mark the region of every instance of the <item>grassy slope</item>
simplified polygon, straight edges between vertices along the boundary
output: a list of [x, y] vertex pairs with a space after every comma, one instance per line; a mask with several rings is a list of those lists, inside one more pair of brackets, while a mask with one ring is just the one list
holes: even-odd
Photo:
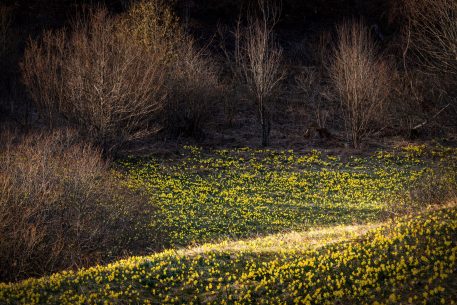
[[[370, 157], [351, 157], [346, 160], [314, 151], [306, 154], [252, 150], [216, 151], [209, 155], [190, 147], [191, 153], [178, 158], [166, 159], [129, 160], [123, 163], [127, 170], [127, 183], [134, 188], [146, 188], [153, 202], [159, 204], [160, 213], [151, 225], [160, 227], [170, 233], [168, 242], [173, 245], [189, 245], [195, 242], [211, 242], [202, 246], [164, 252], [145, 257], [133, 257], [105, 266], [99, 266], [74, 272], [64, 272], [40, 279], [31, 279], [15, 284], [0, 284], [0, 304], [40, 304], [163, 303], [211, 303], [215, 304], [286, 303], [318, 304], [383, 302], [388, 303], [450, 303], [457, 298], [456, 256], [457, 252], [457, 208], [452, 207], [442, 210], [430, 210], [419, 215], [386, 222], [386, 215], [404, 208], [392, 204], [391, 198], [418, 180], [436, 160], [456, 157], [455, 151], [426, 152], [421, 147], [411, 147], [397, 153], [378, 153]], [[233, 237], [232, 241], [216, 242], [227, 237]]]
[[406, 303], [418, 304], [425, 300], [432, 304], [450, 304], [457, 299], [457, 267], [456, 263], [457, 247], [457, 208], [452, 207], [440, 210], [428, 211], [414, 217], [410, 216], [378, 226], [341, 226], [334, 230], [328, 229], [267, 237], [246, 241], [228, 242], [177, 251], [169, 251], [146, 257], [135, 257], [109, 265], [80, 270], [76, 273], [65, 272], [46, 278], [26, 280], [20, 283], [0, 286], [0, 303], [47, 304], [97, 304], [106, 301], [110, 303], [209, 303], [218, 304], [285, 303], [318, 304], [351, 303], [371, 304], [375, 301], [393, 304]]

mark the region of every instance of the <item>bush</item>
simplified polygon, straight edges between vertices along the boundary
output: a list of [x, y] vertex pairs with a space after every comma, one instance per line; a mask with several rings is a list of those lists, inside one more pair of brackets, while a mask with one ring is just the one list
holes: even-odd
[[124, 26], [124, 33], [131, 38], [134, 43], [140, 43], [153, 53], [158, 49], [162, 51], [163, 55], [162, 59], [166, 66], [166, 85], [171, 93], [166, 100], [164, 117], [166, 130], [171, 133], [177, 135], [184, 134], [190, 136], [201, 136], [203, 132], [203, 127], [211, 117], [210, 114], [211, 106], [220, 99], [220, 87], [217, 65], [208, 57], [203, 50], [197, 47], [195, 42], [189, 35], [185, 33], [177, 18], [167, 3], [161, 0], [149, 0], [133, 4], [122, 19]]
[[178, 51], [184, 43], [186, 36], [182, 28], [179, 23], [179, 20], [172, 10], [164, 0], [143, 0], [141, 1], [132, 3], [127, 12], [121, 17], [121, 32], [132, 39], [135, 42], [141, 44], [154, 53], [159, 53], [163, 55], [163, 60], [170, 62], [178, 60]]
[[133, 44], [129, 38], [120, 34], [117, 20], [107, 15], [106, 11], [102, 10], [90, 14], [87, 22], [78, 22], [71, 27], [71, 34], [67, 35], [64, 31], [48, 32], [38, 41], [31, 41], [25, 52], [22, 68], [24, 81], [39, 111], [51, 126], [64, 124], [76, 127], [83, 136], [101, 145], [107, 153], [121, 148], [124, 144], [139, 140], [145, 140], [160, 129], [157, 116], [164, 103], [166, 92], [164, 84], [165, 78], [165, 71], [162, 61], [163, 55], [159, 50], [152, 52], [137, 44]]
[[427, 78], [427, 87], [426, 94], [431, 97], [427, 102], [428, 106], [434, 110], [427, 119], [434, 116], [449, 105], [445, 112], [441, 114], [438, 121], [440, 125], [438, 129], [442, 131], [442, 127], [447, 125], [454, 129], [457, 122], [457, 2], [453, 0], [404, 0], [403, 2], [405, 15], [408, 22], [405, 28], [407, 44], [405, 48], [405, 54], [410, 49], [415, 66], [424, 73]]
[[154, 216], [154, 210], [147, 197], [123, 187], [111, 173], [99, 150], [90, 145], [74, 141], [76, 133], [67, 131], [62, 131], [49, 134], [37, 133], [20, 139], [4, 132], [0, 137], [3, 145], [0, 151], [0, 237], [0, 281], [21, 279], [30, 276], [48, 274], [62, 269], [85, 266], [108, 260], [132, 252], [142, 252], [159, 246], [158, 240], [150, 224]]
[[391, 75], [393, 75], [393, 67], [380, 55], [369, 30], [365, 27], [361, 21], [343, 22], [337, 29], [338, 40], [333, 52], [333, 56], [329, 68], [329, 73], [332, 87], [338, 100], [340, 101], [346, 130], [347, 137], [357, 149], [360, 145], [361, 141], [376, 130], [385, 113], [386, 104], [389, 100], [391, 88]]
[[195, 43], [189, 38], [186, 46], [179, 50], [179, 56], [180, 60], [174, 62], [170, 65], [170, 69], [168, 81], [168, 86], [171, 92], [166, 104], [166, 118], [167, 122], [166, 126], [169, 131], [176, 135], [182, 134], [199, 138], [203, 137], [203, 130], [205, 125], [211, 118], [211, 113], [222, 99], [221, 94], [222, 87], [219, 81], [217, 65], [205, 55], [204, 50], [199, 50], [195, 47]]
[[332, 99], [328, 96], [328, 89], [323, 82], [323, 76], [319, 69], [312, 67], [307, 67], [302, 70], [302, 72], [295, 77], [295, 89], [300, 96], [300, 98], [303, 104], [308, 111], [312, 111], [314, 116], [315, 121], [312, 125], [322, 130], [326, 128], [327, 122], [334, 110], [334, 103], [332, 103]]
[[446, 75], [447, 78], [457, 82], [457, 2], [453, 0], [405, 0], [406, 12], [410, 22], [410, 31], [411, 41], [415, 50], [418, 54], [426, 71], [431, 71], [441, 75]]

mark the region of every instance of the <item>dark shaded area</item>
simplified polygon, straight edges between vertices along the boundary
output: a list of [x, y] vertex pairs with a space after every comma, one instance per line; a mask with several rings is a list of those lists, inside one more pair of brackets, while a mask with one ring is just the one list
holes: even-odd
[[[332, 0], [320, 1], [316, 0], [310, 1], [285, 0], [282, 2], [283, 16], [287, 17], [287, 21], [302, 21], [305, 19], [317, 21], [334, 20], [337, 18], [352, 16], [363, 16], [371, 18], [379, 18], [384, 15], [390, 1], [384, 1], [374, 0], [370, 1], [350, 0]], [[224, 1], [206, 0], [192, 1], [191, 7], [195, 10], [196, 17], [214, 19], [229, 19], [237, 16], [240, 10], [254, 5], [256, 1], [249, 0], [235, 1], [226, 0]], [[184, 7], [183, 1], [178, 6]]]
[[[310, 1], [284, 0], [282, 4], [282, 25], [298, 27], [315, 23], [334, 23], [341, 19], [351, 17], [363, 17], [370, 23], [378, 23], [387, 28], [393, 25], [395, 17], [391, 11], [392, 1], [373, 0], [369, 1], [355, 0], [314, 0]], [[84, 9], [100, 6], [105, 6], [114, 13], [119, 13], [127, 9], [130, 3], [136, 1], [126, 0], [3, 0], [4, 4], [14, 8], [15, 26], [23, 29], [27, 28], [30, 33], [41, 30], [47, 27], [56, 27], [61, 26], [73, 18]], [[240, 14], [255, 6], [256, 0], [243, 0], [239, 1], [231, 0], [173, 0], [169, 1], [174, 7], [177, 14], [183, 18], [190, 18], [199, 23], [213, 26], [219, 23], [233, 23]]]
[[[11, 52], [7, 54], [6, 59], [0, 59], [0, 67], [2, 71], [0, 79], [0, 99], [9, 101], [3, 102], [0, 108], [4, 115], [11, 111], [16, 117], [20, 114], [29, 113], [23, 107], [29, 108], [27, 98], [21, 85], [19, 74], [19, 65], [27, 40], [39, 36], [44, 30], [60, 28], [66, 25], [88, 9], [104, 6], [114, 13], [120, 13], [126, 10], [133, 1], [129, 0], [3, 0], [2, 5], [10, 9], [12, 20], [12, 29], [14, 39]], [[278, 29], [280, 40], [286, 42], [284, 46], [287, 50], [288, 42], [299, 41], [307, 32], [320, 30], [334, 24], [343, 18], [363, 16], [369, 24], [379, 25], [383, 32], [394, 32], [396, 29], [389, 9], [391, 1], [374, 0], [370, 1], [354, 0], [314, 0], [310, 1], [284, 0], [282, 4], [282, 16]], [[187, 29], [203, 40], [211, 39], [217, 31], [217, 26], [221, 24], [232, 26], [240, 15], [256, 5], [256, 0], [173, 0], [169, 2], [174, 8], [178, 16], [188, 25]], [[20, 121], [27, 122], [29, 118], [20, 117]], [[20, 100], [13, 104], [12, 100]]]
[[[293, 83], [295, 75], [301, 73], [302, 66], [316, 66], [314, 50], [310, 50], [309, 45], [316, 46], [320, 35], [325, 32], [334, 33], [335, 25], [344, 20], [355, 18], [362, 18], [383, 50], [398, 62], [402, 60], [403, 47], [400, 34], [405, 20], [398, 6], [400, 1], [390, 0], [311, 0], [307, 1], [295, 0], [282, 0], [281, 19], [275, 30], [280, 44], [284, 51], [286, 67], [289, 73], [287, 82]], [[20, 64], [27, 41], [39, 37], [46, 29], [56, 29], [64, 27], [88, 10], [103, 6], [115, 15], [125, 12], [131, 4], [140, 0], [3, 0], [1, 5], [10, 8], [12, 20], [11, 33], [12, 40], [10, 50], [5, 56], [0, 56], [0, 120], [5, 117], [20, 124], [16, 125], [27, 128], [37, 115], [34, 111], [26, 90], [22, 84], [20, 74]], [[223, 25], [228, 33], [234, 28], [239, 16], [245, 16], [247, 11], [251, 10], [257, 5], [257, 0], [171, 0], [165, 2], [171, 5], [185, 27], [197, 40], [201, 46], [207, 47], [217, 60], [224, 59], [221, 53], [218, 29]], [[273, 130], [279, 125], [284, 125], [280, 118], [284, 117], [284, 121], [291, 122], [291, 116], [282, 109], [275, 117]], [[225, 126], [217, 126], [217, 130], [223, 135], [221, 141], [229, 142], [232, 136]], [[325, 129], [316, 130], [324, 143], [335, 137]], [[422, 137], [421, 131], [415, 131], [410, 135], [413, 139]], [[295, 124], [310, 125], [300, 116]], [[223, 42], [230, 48], [234, 48], [230, 38]], [[242, 110], [246, 121], [252, 121], [246, 111]], [[426, 116], [414, 119], [420, 121], [427, 120]], [[399, 68], [403, 69], [403, 63], [398, 63]], [[425, 103], [422, 108], [427, 108], [429, 103]], [[309, 129], [315, 127], [307, 127], [305, 137]], [[330, 41], [334, 40], [334, 36], [330, 36]], [[303, 139], [300, 132], [300, 144]], [[436, 113], [432, 108], [431, 115]], [[241, 138], [235, 134], [233, 138]]]

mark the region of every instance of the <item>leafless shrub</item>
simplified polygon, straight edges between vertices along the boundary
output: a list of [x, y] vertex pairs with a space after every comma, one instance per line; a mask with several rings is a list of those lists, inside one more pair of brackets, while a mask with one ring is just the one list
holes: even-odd
[[[442, 124], [453, 122], [449, 125], [455, 125], [457, 113], [457, 2], [452, 0], [404, 0], [402, 3], [406, 24], [404, 32], [405, 42], [404, 51], [404, 55], [415, 55], [409, 58], [414, 60], [413, 68], [419, 63], [418, 68], [429, 77], [429, 81], [428, 89], [425, 93], [431, 97], [428, 103], [434, 106], [433, 113], [428, 115], [431, 116], [447, 105], [452, 106], [447, 108], [445, 112], [440, 115]], [[433, 95], [436, 91], [439, 95]], [[430, 89], [435, 90], [432, 93]]]
[[437, 206], [451, 204], [455, 204], [457, 197], [457, 166], [456, 159], [447, 157], [445, 162], [438, 162], [434, 167], [430, 168], [417, 180], [404, 191], [397, 194], [390, 200], [390, 206], [389, 211], [394, 215], [399, 215], [413, 212], [432, 206]]
[[322, 77], [317, 69], [313, 67], [305, 67], [302, 72], [295, 77], [295, 83], [298, 89], [302, 95], [305, 103], [309, 103], [317, 100], [320, 94], [320, 84]]
[[294, 78], [293, 88], [295, 89], [295, 96], [298, 97], [306, 114], [302, 116], [308, 120], [304, 122], [307, 128], [305, 132], [305, 137], [310, 138], [322, 138], [329, 140], [330, 129], [338, 128], [342, 123], [337, 115], [340, 105], [336, 102], [337, 98], [329, 83], [328, 75], [327, 75], [330, 58], [329, 54], [329, 50], [332, 46], [333, 37], [330, 31], [325, 30], [314, 35], [309, 36], [305, 41], [305, 45], [310, 55], [310, 62], [314, 65], [306, 67], [303, 67], [300, 72]]
[[259, 0], [258, 5], [261, 17], [257, 18], [252, 16], [249, 17], [248, 24], [245, 28], [238, 28], [235, 33], [236, 45], [236, 49], [234, 53], [235, 63], [238, 68], [240, 76], [256, 105], [262, 132], [262, 145], [265, 146], [269, 145], [269, 137], [271, 126], [271, 120], [270, 105], [277, 97], [277, 91], [281, 82], [284, 77], [284, 72], [281, 68], [282, 60], [282, 51], [275, 42], [273, 30], [279, 18], [280, 12], [280, 8], [265, 0]]
[[329, 67], [329, 74], [334, 91], [340, 103], [345, 123], [346, 133], [353, 146], [357, 148], [366, 136], [373, 133], [379, 127], [378, 123], [385, 113], [386, 104], [389, 100], [391, 88], [390, 82], [393, 68], [379, 53], [369, 31], [361, 21], [343, 22], [337, 29], [338, 40], [333, 52], [333, 57]]
[[22, 68], [24, 82], [43, 117], [52, 125], [63, 123], [75, 126], [86, 137], [101, 145], [108, 152], [118, 149], [127, 142], [146, 139], [159, 129], [157, 115], [163, 104], [166, 92], [164, 84], [165, 72], [161, 61], [162, 53], [148, 52], [141, 46], [133, 43], [123, 35], [119, 34], [116, 20], [108, 16], [106, 11], [102, 10], [89, 15], [88, 22], [79, 22], [73, 25], [70, 36], [63, 31], [48, 32], [38, 41], [31, 41], [25, 52]]
[[399, 132], [406, 136], [411, 136], [411, 131], [413, 127], [422, 122], [425, 118], [425, 110], [423, 106], [425, 98], [424, 94], [425, 88], [425, 81], [419, 77], [421, 76], [409, 70], [409, 73], [403, 73], [396, 75], [392, 75], [393, 82], [392, 83], [392, 99], [396, 102], [392, 102], [389, 106], [388, 112], [392, 115], [392, 130], [397, 133]]
[[167, 1], [161, 0], [141, 0], [143, 1], [133, 2], [125, 14], [120, 17], [120, 30], [124, 35], [128, 36], [131, 40], [144, 46], [153, 53], [158, 53], [164, 56], [162, 60], [169, 62], [181, 60], [177, 51], [186, 43], [187, 36], [180, 25], [178, 17], [174, 14]]
[[308, 110], [314, 118], [314, 122], [310, 122], [313, 128], [325, 129], [328, 122], [334, 112], [333, 101], [328, 98], [326, 85], [324, 83], [324, 78], [319, 68], [313, 67], [305, 67], [302, 72], [295, 77], [295, 87], [302, 103], [302, 107]]
[[165, 83], [170, 92], [164, 104], [164, 111], [165, 129], [172, 134], [201, 137], [203, 133], [203, 127], [209, 120], [211, 107], [221, 99], [217, 65], [206, 53], [204, 49], [198, 47], [192, 37], [185, 33], [179, 21], [170, 8], [167, 2], [160, 0], [151, 0], [149, 1], [141, 1], [132, 5], [126, 14], [121, 19], [124, 26], [122, 32], [131, 39], [132, 43], [139, 43], [151, 52], [163, 54], [161, 60], [164, 64], [166, 73]]
[[64, 61], [66, 38], [64, 32], [55, 32], [57, 33], [46, 32], [40, 42], [31, 42], [25, 52], [24, 61], [22, 66], [24, 82], [28, 88], [33, 99], [42, 116], [47, 119], [50, 125], [59, 124], [61, 119], [61, 112], [64, 111], [65, 95], [65, 83], [62, 69], [64, 65]]
[[241, 17], [240, 17], [234, 31], [232, 31], [226, 26], [218, 25], [218, 33], [220, 41], [220, 45], [219, 46], [224, 56], [225, 79], [224, 85], [226, 90], [223, 101], [224, 101], [224, 109], [226, 120], [229, 125], [232, 125], [236, 114], [242, 105], [242, 101], [246, 99], [246, 87], [244, 83], [244, 78], [242, 73], [240, 59], [241, 61], [240, 46], [242, 38], [241, 33], [242, 29], [241, 22]]
[[167, 126], [168, 130], [174, 133], [192, 136], [201, 137], [203, 132], [203, 128], [206, 123], [211, 117], [211, 111], [220, 99], [221, 101], [220, 93], [221, 87], [218, 76], [218, 70], [216, 65], [210, 58], [205, 55], [204, 50], [196, 47], [192, 39], [188, 37], [188, 41], [182, 48], [178, 50], [180, 59], [170, 64], [170, 73], [167, 82], [171, 92], [166, 104], [166, 112]]
[[425, 135], [436, 135], [446, 133], [452, 130], [453, 119], [452, 106], [452, 99], [450, 99], [448, 91], [444, 89], [441, 78], [430, 74], [425, 74], [421, 71], [417, 69], [408, 69], [407, 73], [393, 73], [391, 77], [392, 81], [392, 101], [387, 109], [389, 116], [385, 118], [390, 127], [391, 132], [400, 133], [412, 139]]
[[154, 215], [154, 209], [147, 197], [123, 187], [109, 171], [107, 162], [102, 159], [101, 151], [90, 145], [78, 142], [76, 132], [62, 131], [49, 134], [36, 133], [22, 139], [15, 137], [13, 133], [4, 133], [0, 136], [3, 145], [0, 149], [0, 244], [0, 280], [14, 280], [30, 276], [46, 274], [66, 268], [86, 266], [124, 255], [130, 251], [158, 247], [158, 240], [153, 229], [149, 225]]
[[405, 0], [407, 14], [410, 24], [410, 37], [412, 46], [418, 53], [425, 68], [429, 71], [450, 77], [457, 82], [457, 2], [452, 0]]
[[295, 94], [300, 102], [301, 108], [302, 115], [301, 122], [306, 128], [303, 134], [304, 138], [312, 140], [325, 141], [327, 144], [329, 141], [340, 140], [334, 130], [338, 130], [343, 123], [338, 115], [340, 112], [340, 106], [336, 101], [334, 91], [329, 84], [327, 75], [321, 67], [304, 67], [300, 74], [296, 75], [294, 84]]

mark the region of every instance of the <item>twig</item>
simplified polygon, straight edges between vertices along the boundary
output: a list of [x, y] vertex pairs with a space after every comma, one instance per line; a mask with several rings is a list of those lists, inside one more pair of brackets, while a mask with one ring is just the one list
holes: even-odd
[[419, 124], [412, 128], [412, 130], [416, 130], [423, 127], [433, 120], [444, 111], [444, 110], [450, 106], [450, 103], [449, 103], [435, 114], [430, 120], [427, 119], [423, 122]]

